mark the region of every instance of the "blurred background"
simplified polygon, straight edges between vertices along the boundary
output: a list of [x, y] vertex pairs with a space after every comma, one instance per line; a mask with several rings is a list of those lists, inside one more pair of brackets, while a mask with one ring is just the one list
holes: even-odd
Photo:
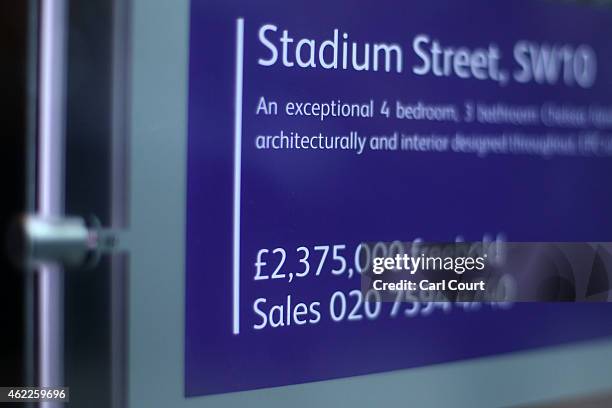
[[13, 216], [27, 211], [26, 192], [28, 184], [26, 180], [26, 140], [28, 129], [27, 123], [29, 109], [28, 91], [33, 91], [28, 88], [28, 48], [30, 19], [28, 1], [9, 1], [0, 3], [0, 39], [2, 54], [0, 66], [0, 77], [2, 93], [0, 110], [2, 119], [2, 132], [3, 146], [0, 151], [5, 170], [2, 179], [3, 190], [2, 199], [1, 228], [3, 235], [0, 267], [2, 271], [2, 277], [0, 281], [0, 325], [2, 334], [0, 344], [0, 359], [1, 363], [0, 384], [22, 384], [25, 379], [26, 318], [25, 311], [27, 277], [16, 270], [8, 258], [5, 236]]

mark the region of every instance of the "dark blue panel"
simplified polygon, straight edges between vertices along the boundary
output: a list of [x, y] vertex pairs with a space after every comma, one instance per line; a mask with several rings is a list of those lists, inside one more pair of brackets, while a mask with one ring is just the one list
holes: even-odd
[[[369, 144], [373, 136], [398, 134], [445, 135], [452, 141], [459, 132], [467, 137], [522, 135], [533, 140], [569, 138], [579, 144], [587, 130], [599, 143], [610, 139], [609, 124], [560, 126], [473, 123], [465, 120], [465, 102], [543, 107], [546, 103], [583, 107], [612, 105], [612, 14], [608, 9], [541, 1], [332, 1], [226, 1], [192, 0], [190, 45], [186, 289], [185, 391], [191, 396], [283, 385], [406, 368], [590, 339], [612, 334], [612, 307], [607, 304], [526, 304], [503, 308], [493, 305], [448, 305], [447, 309], [430, 305], [403, 305], [395, 317], [390, 303], [366, 314], [365, 304], [358, 305], [351, 321], [348, 317], [358, 299], [349, 293], [360, 285], [353, 258], [358, 242], [424, 239], [429, 241], [476, 240], [501, 236], [510, 241], [612, 241], [612, 159], [601, 149], [595, 155], [580, 145], [573, 154], [543, 155], [511, 152], [478, 155], [449, 149], [443, 152], [387, 151], [340, 149], [258, 149], [257, 137], [285, 134], [347, 136], [354, 131]], [[352, 44], [398, 44], [401, 48], [401, 72], [381, 69], [364, 71], [341, 69], [323, 69], [316, 49], [316, 69], [283, 66], [280, 39], [284, 29], [294, 40], [291, 50], [302, 37], [318, 43], [334, 40], [334, 29], [340, 30], [338, 48], [342, 50], [342, 33], [348, 33], [348, 50]], [[520, 64], [512, 53], [519, 42], [565, 46], [581, 58], [593, 51], [598, 68], [592, 85], [586, 73], [578, 84], [564, 70], [556, 80], [520, 82]], [[495, 68], [478, 69], [478, 55], [468, 79], [460, 66], [452, 76], [417, 75], [412, 68], [423, 63], [413, 48], [413, 39], [422, 33], [457, 52], [460, 47], [491, 56], [491, 48], [499, 52], [498, 65], [508, 81], [499, 81]], [[244, 18], [244, 48], [241, 157], [239, 282], [232, 281], [235, 143], [235, 83], [238, 18]], [[285, 114], [286, 102], [336, 102], [374, 104], [374, 117], [298, 117]], [[436, 104], [456, 107], [457, 121], [395, 119], [395, 102], [407, 104]], [[259, 31], [266, 23], [278, 27], [265, 35], [279, 47], [278, 62], [268, 67], [257, 62], [271, 57], [271, 48], [259, 39]], [[281, 279], [256, 280], [258, 252], [263, 263], [261, 275], [270, 276], [282, 256], [276, 247], [287, 252]], [[288, 274], [302, 271], [303, 246], [310, 250], [311, 270], [307, 276], [289, 281]], [[256, 114], [261, 97], [278, 103], [278, 115]], [[341, 261], [333, 261], [333, 244], [348, 263], [343, 273], [336, 277], [330, 269], [341, 267]], [[345, 297], [348, 310], [338, 323], [331, 318], [330, 302], [337, 310]], [[315, 274], [322, 251], [314, 246], [331, 246], [319, 277]], [[239, 305], [239, 334], [233, 334], [234, 302]], [[391, 105], [390, 119], [380, 114], [383, 101]], [[284, 323], [279, 327], [270, 327], [269, 314]], [[322, 57], [330, 62], [329, 46]], [[234, 300], [235, 284], [241, 289]]]

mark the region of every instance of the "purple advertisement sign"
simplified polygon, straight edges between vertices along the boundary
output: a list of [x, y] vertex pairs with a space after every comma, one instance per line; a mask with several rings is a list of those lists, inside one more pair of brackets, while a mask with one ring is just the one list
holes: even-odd
[[[612, 307], [608, 304], [574, 304], [470, 302], [449, 304], [426, 300], [379, 303], [375, 293], [360, 292], [360, 274], [374, 257], [393, 253], [393, 241], [478, 241], [483, 242], [612, 241], [612, 46], [612, 9], [539, 0], [497, 1], [318, 1], [266, 2], [192, 0], [190, 41], [186, 285], [185, 394], [191, 396], [239, 391], [402, 369], [592, 339], [612, 335]], [[360, 242], [381, 243], [364, 249]]]

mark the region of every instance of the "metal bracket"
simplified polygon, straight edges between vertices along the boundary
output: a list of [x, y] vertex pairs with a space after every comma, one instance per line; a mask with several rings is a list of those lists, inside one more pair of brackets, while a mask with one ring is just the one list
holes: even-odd
[[66, 268], [81, 268], [94, 266], [102, 254], [114, 252], [118, 249], [118, 241], [117, 234], [113, 231], [101, 228], [95, 218], [89, 225], [81, 217], [72, 217], [52, 218], [33, 215], [27, 215], [20, 218], [15, 224], [9, 236], [10, 253], [14, 256], [16, 262], [30, 270], [42, 264], [56, 264]]

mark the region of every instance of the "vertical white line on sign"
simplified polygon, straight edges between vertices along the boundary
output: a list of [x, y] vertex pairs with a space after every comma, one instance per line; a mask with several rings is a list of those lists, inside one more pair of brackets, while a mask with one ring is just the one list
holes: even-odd
[[241, 147], [242, 137], [243, 71], [244, 41], [244, 18], [238, 18], [236, 22], [236, 56], [235, 79], [235, 96], [234, 119], [234, 181], [233, 204], [233, 287], [232, 295], [233, 301], [233, 334], [239, 334], [240, 330], [240, 221], [241, 199]]

